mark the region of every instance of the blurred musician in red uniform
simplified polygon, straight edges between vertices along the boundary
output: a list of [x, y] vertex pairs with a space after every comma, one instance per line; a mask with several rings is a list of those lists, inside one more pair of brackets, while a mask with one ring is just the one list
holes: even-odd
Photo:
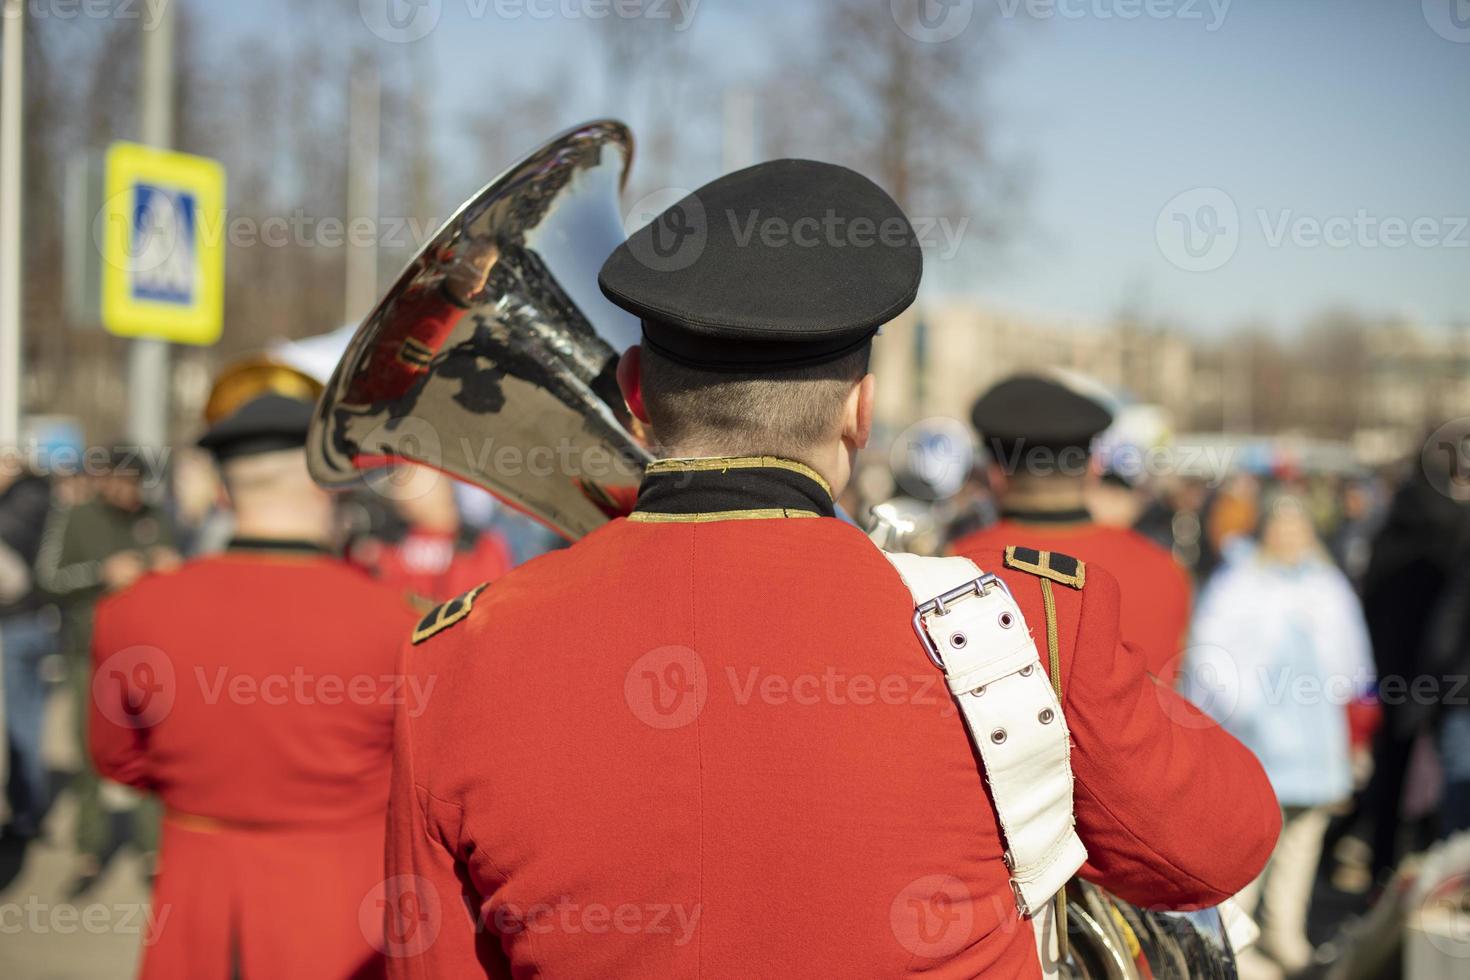
[[431, 600], [430, 605], [445, 601], [481, 583], [494, 581], [511, 569], [513, 562], [510, 546], [501, 533], [472, 526], [462, 519], [451, 479], [431, 468], [406, 463], [394, 468], [392, 478], [374, 488], [389, 499], [392, 510], [381, 519], [379, 527], [349, 544], [346, 558], [381, 582], [413, 597]]
[[404, 690], [395, 676], [395, 655], [415, 616], [401, 597], [327, 552], [334, 508], [330, 497], [310, 481], [302, 448], [311, 413], [310, 403], [268, 392], [252, 399], [212, 427], [200, 441], [217, 458], [236, 519], [235, 536], [225, 553], [190, 561], [174, 572], [150, 575], [100, 603], [96, 616], [89, 740], [93, 759], [102, 775], [159, 795], [166, 809], [142, 977], [199, 980], [264, 977], [309, 980], [372, 976], [382, 973], [380, 914], [372, 899], [382, 880], [382, 830], [388, 791], [392, 720], [397, 702], [427, 695]]
[[[835, 502], [871, 429], [875, 380], [867, 370], [873, 334], [914, 301], [922, 263], [908, 219], [879, 187], [851, 170], [810, 161], [779, 160], [728, 175], [694, 193], [709, 223], [685, 262], [664, 263], [695, 205], [684, 201], [629, 238], [602, 266], [603, 293], [643, 319], [643, 343], [624, 354], [617, 376], [628, 405], [663, 449], [646, 471], [633, 513], [441, 606], [421, 621], [405, 653], [405, 673], [438, 687], [425, 713], [399, 712], [389, 819], [387, 919], [390, 976], [420, 980], [444, 977], [1041, 977], [1043, 964], [1031, 912], [1021, 910], [1010, 850], [1047, 807], [1030, 767], [983, 769], [941, 672], [916, 635], [914, 591], [863, 532], [835, 517]], [[1139, 654], [1118, 640], [1119, 586], [1107, 572], [1061, 555], [1018, 549], [976, 556], [1013, 594], [1019, 613], [989, 618], [987, 628], [1011, 641], [970, 645], [1010, 664], [994, 683], [1060, 684], [1070, 740], [1065, 830], [1086, 845], [1073, 869], [1130, 900], [1155, 908], [1212, 905], [1247, 885], [1271, 854], [1281, 815], [1263, 771], [1249, 751], [1172, 691], [1150, 680]], [[1042, 710], [982, 732], [986, 749], [1060, 731], [1058, 711]], [[1004, 831], [988, 787], [1001, 780], [1018, 791]], [[1034, 652], [1033, 636], [1052, 652], [1044, 664], [1014, 660], [1015, 642]], [[792, 236], [739, 234], [752, 214]], [[831, 240], [866, 227], [866, 248]], [[1004, 690], [980, 705], [1009, 705]]]
[[975, 402], [971, 418], [991, 456], [989, 483], [1000, 500], [1001, 520], [952, 542], [949, 552], [969, 557], [1013, 544], [1061, 552], [1106, 569], [1118, 580], [1122, 594], [1122, 639], [1142, 657], [1151, 674], [1172, 687], [1181, 665], [1191, 605], [1191, 588], [1187, 574], [1167, 551], [1132, 529], [1102, 525], [1094, 521], [1086, 506], [1087, 482], [1094, 477], [1090, 452], [1091, 441], [1112, 422], [1111, 412], [1094, 399], [1052, 378], [1024, 375], [1000, 381]]

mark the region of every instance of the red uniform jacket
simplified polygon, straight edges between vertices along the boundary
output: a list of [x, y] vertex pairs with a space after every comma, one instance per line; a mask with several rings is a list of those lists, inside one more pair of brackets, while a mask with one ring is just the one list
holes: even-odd
[[1150, 673], [1172, 687], [1182, 665], [1191, 608], [1191, 586], [1186, 572], [1167, 551], [1135, 531], [1092, 523], [1086, 512], [1069, 512], [1050, 519], [1044, 516], [1008, 517], [991, 526], [962, 537], [950, 546], [950, 553], [970, 557], [1015, 545], [1061, 552], [1107, 570], [1117, 579], [1122, 591], [1121, 631], [1124, 642], [1140, 654]]
[[240, 540], [224, 554], [191, 562], [175, 572], [147, 577], [98, 606], [93, 643], [94, 677], [89, 736], [92, 755], [100, 774], [158, 794], [166, 808], [158, 874], [153, 897], [155, 929], [144, 947], [143, 977], [206, 980], [239, 976], [321, 980], [381, 974], [382, 830], [388, 791], [393, 712], [400, 700], [409, 712], [427, 693], [405, 688], [396, 677], [397, 652], [415, 617], [399, 595], [306, 544]]
[[[999, 832], [962, 720], [911, 629], [912, 599], [896, 573], [861, 531], [829, 516], [833, 505], [816, 475], [799, 464], [763, 459], [653, 463], [634, 513], [429, 614], [416, 631], [404, 669], [435, 688], [427, 710], [416, 719], [399, 712], [389, 824], [388, 968], [392, 977], [1023, 977], [1040, 973], [1031, 926], [1017, 917]], [[1077, 828], [1091, 855], [1083, 874], [1141, 905], [1189, 907], [1215, 903], [1248, 884], [1265, 863], [1279, 831], [1279, 807], [1252, 754], [1176, 694], [1149, 678], [1140, 657], [1118, 640], [1118, 585], [1105, 571], [1089, 570], [1083, 590], [1056, 589], [1066, 713], [1073, 740]], [[982, 567], [1003, 574], [1045, 650], [1041, 579], [1001, 568], [1001, 555], [980, 555]]]

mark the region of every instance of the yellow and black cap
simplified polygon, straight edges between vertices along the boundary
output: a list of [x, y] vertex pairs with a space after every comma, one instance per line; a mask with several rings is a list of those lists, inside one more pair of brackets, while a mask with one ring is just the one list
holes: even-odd
[[304, 447], [314, 408], [312, 402], [274, 393], [267, 393], [244, 402], [231, 413], [210, 427], [198, 441], [200, 447], [209, 451], [220, 461], [263, 453]]
[[723, 176], [680, 200], [633, 234], [608, 257], [598, 277], [602, 292], [614, 303], [642, 319], [644, 345], [663, 356], [691, 366], [717, 370], [757, 371], [823, 363], [855, 350], [914, 302], [922, 274], [922, 254], [912, 225], [894, 200], [871, 180], [845, 167], [807, 160], [781, 158]]

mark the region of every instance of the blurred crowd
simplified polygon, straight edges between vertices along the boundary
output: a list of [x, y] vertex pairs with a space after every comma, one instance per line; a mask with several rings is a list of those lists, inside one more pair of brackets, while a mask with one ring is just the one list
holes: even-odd
[[[1470, 823], [1470, 515], [1457, 473], [1416, 457], [1397, 472], [1309, 473], [1284, 465], [1258, 470], [1239, 468], [1217, 482], [1174, 475], [1141, 483], [1093, 469], [1086, 480], [1087, 509], [1096, 523], [1135, 529], [1173, 556], [1194, 585], [1193, 614], [1172, 681], [1255, 751], [1265, 765], [1283, 807], [1286, 825], [1274, 859], [1249, 896], [1273, 960], [1296, 973], [1330, 956], [1346, 925], [1372, 907], [1402, 860]], [[85, 894], [123, 847], [132, 845], [148, 860], [156, 847], [157, 815], [138, 793], [97, 778], [84, 760], [74, 773], [50, 773], [41, 747], [46, 716], [69, 687], [74, 703], [85, 703], [94, 682], [87, 665], [91, 610], [101, 595], [225, 545], [231, 533], [215, 470], [193, 449], [170, 452], [163, 467], [121, 450], [83, 471], [46, 476], [10, 457], [0, 472], [0, 644], [3, 648], [5, 722], [9, 755], [6, 840], [21, 846], [42, 832], [43, 819], [61, 791], [74, 794], [76, 871], [70, 894]], [[482, 493], [426, 469], [399, 467], [340, 499], [337, 546], [352, 563], [430, 607], [561, 543], [550, 533]], [[998, 519], [1003, 508], [983, 462], [941, 494], [899, 476], [897, 489], [860, 480], [844, 504], [849, 514], [908, 514], [906, 544], [936, 550]]]

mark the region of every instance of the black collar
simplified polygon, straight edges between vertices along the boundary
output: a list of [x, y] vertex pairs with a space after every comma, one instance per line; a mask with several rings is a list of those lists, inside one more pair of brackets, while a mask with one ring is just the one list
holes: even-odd
[[1055, 525], [1060, 524], [1089, 524], [1093, 522], [1091, 514], [1083, 507], [1058, 510], [1020, 509], [1002, 508], [1001, 519], [1024, 524]]
[[835, 509], [829, 485], [818, 473], [802, 463], [771, 456], [665, 459], [649, 464], [639, 489], [636, 507], [629, 520], [641, 522], [696, 522], [731, 519], [834, 516]]
[[232, 537], [226, 548], [231, 552], [260, 553], [283, 553], [306, 556], [331, 556], [331, 551], [319, 543], [301, 539], [295, 539], [255, 537]]

